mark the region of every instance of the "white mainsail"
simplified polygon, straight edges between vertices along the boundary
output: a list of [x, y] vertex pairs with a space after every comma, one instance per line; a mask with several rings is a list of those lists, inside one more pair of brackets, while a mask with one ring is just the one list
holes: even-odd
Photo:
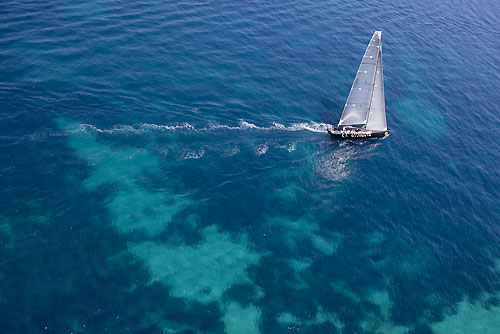
[[366, 126], [366, 130], [373, 130], [386, 131], [387, 129], [385, 108], [384, 85], [383, 79], [382, 58], [382, 52], [380, 49], [380, 57], [377, 65], [372, 97], [368, 114]]
[[385, 131], [387, 128], [385, 114], [385, 104], [383, 82], [381, 31], [376, 31], [373, 35], [363, 57], [339, 122], [338, 126], [361, 126], [369, 130], [380, 130]]

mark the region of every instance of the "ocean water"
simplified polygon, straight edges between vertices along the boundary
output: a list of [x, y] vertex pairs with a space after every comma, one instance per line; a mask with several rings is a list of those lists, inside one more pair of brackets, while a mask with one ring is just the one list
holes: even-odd
[[[180, 1], [134, 0], [128, 1], [4, 0], [0, 4], [0, 333], [395, 333], [500, 333], [500, 71], [500, 2], [480, 0], [410, 1]], [[325, 129], [338, 121], [362, 55], [374, 30], [383, 30], [385, 92], [390, 136], [383, 140], [344, 141], [330, 138]]]

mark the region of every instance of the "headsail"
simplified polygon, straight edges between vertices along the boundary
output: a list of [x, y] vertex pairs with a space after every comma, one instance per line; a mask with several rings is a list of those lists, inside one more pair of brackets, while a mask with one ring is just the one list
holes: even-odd
[[[368, 129], [386, 130], [385, 119], [385, 106], [383, 88], [382, 63], [381, 54], [382, 50], [381, 41], [381, 31], [376, 31], [373, 35], [363, 57], [349, 95], [340, 120], [338, 126], [362, 126]], [[383, 117], [379, 116], [382, 111]]]

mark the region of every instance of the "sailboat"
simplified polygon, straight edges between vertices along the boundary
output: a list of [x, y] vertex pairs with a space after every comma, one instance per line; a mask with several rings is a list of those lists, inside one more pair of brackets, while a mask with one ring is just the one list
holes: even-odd
[[346, 138], [359, 138], [384, 137], [388, 135], [386, 120], [383, 76], [382, 55], [382, 31], [375, 31], [369, 43], [362, 60], [355, 78], [341, 117], [337, 127], [329, 128], [328, 131], [331, 135]]

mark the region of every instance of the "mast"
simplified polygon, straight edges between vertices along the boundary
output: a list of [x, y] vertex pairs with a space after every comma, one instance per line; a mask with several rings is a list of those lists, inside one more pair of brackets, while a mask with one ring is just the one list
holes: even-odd
[[[374, 117], [370, 112], [373, 97], [376, 101], [380, 99], [379, 92], [374, 91], [375, 85], [379, 86], [378, 80], [383, 80], [381, 74], [382, 73], [381, 54], [381, 31], [375, 31], [368, 45], [360, 65], [352, 86], [341, 117], [338, 126], [360, 126], [365, 127], [370, 119]], [[382, 97], [383, 95], [383, 81], [382, 82]], [[384, 108], [384, 121], [385, 119], [385, 106]], [[379, 108], [378, 101], [375, 105]], [[377, 77], [377, 71], [380, 73]], [[377, 78], [377, 83], [375, 82]]]

